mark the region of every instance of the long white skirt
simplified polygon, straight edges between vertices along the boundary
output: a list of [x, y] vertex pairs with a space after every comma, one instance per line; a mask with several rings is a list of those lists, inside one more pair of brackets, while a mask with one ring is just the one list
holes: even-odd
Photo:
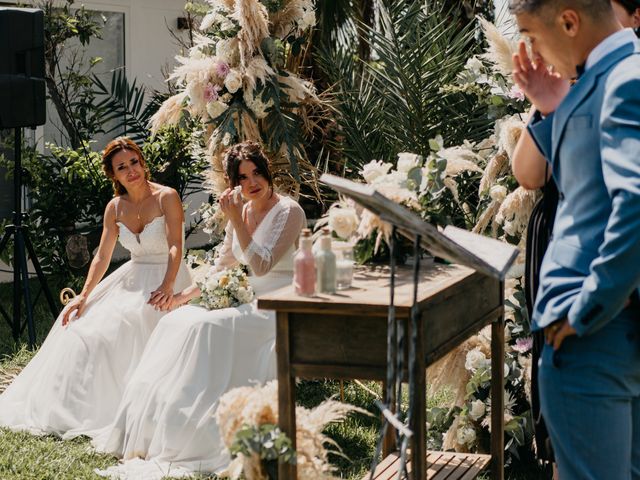
[[[64, 438], [87, 435], [110, 424], [115, 416], [125, 387], [135, 370], [146, 344], [158, 322], [165, 313], [156, 311], [147, 303], [151, 292], [159, 286], [166, 271], [166, 259], [161, 263], [151, 263], [128, 261], [98, 284], [89, 297], [82, 317], [65, 327], [61, 325], [62, 313], [57, 319], [37, 354], [0, 397], [0, 425], [15, 430], [25, 430], [37, 434], [53, 433]], [[182, 265], [175, 283], [176, 290], [184, 288], [190, 284], [189, 271]]]
[[123, 463], [98, 473], [113, 478], [155, 480], [167, 475], [184, 476], [194, 472], [215, 472], [225, 468], [229, 461], [213, 415], [217, 407], [220, 396], [233, 387], [248, 385], [251, 381], [264, 382], [275, 378], [275, 312], [258, 310], [255, 301], [237, 308], [208, 311], [202, 307], [188, 306], [179, 308], [162, 319], [148, 343], [140, 363], [127, 388], [114, 424], [94, 437], [93, 443], [97, 450], [112, 453], [124, 459]]

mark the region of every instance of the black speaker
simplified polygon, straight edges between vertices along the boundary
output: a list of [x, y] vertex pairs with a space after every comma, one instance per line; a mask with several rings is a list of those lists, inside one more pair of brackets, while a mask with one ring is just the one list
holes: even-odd
[[44, 13], [37, 9], [0, 7], [0, 128], [32, 127], [45, 124], [46, 118], [46, 92], [44, 76]]

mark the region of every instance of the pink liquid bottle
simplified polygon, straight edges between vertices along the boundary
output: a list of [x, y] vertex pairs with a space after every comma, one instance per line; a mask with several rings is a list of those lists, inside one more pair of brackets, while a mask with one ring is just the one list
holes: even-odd
[[316, 269], [314, 256], [312, 250], [312, 244], [311, 231], [308, 229], [303, 229], [300, 238], [300, 247], [294, 258], [294, 285], [296, 294], [304, 296], [313, 296], [315, 293], [316, 279]]

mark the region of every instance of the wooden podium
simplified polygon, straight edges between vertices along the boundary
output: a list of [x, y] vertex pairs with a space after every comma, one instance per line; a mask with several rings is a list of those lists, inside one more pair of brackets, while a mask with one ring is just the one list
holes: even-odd
[[[390, 280], [388, 269], [371, 269], [359, 268], [354, 277], [352, 288], [331, 295], [319, 294], [312, 298], [295, 295], [292, 285], [258, 298], [258, 308], [277, 311], [277, 334], [276, 343], [279, 390], [279, 427], [295, 442], [295, 378], [321, 378], [385, 380], [387, 365], [387, 318]], [[427, 478], [426, 427], [426, 366], [436, 361], [486, 325], [492, 323], [492, 404], [499, 407], [492, 409], [492, 444], [493, 478], [501, 479], [503, 464], [503, 402], [504, 334], [502, 281], [461, 266], [432, 263], [422, 268], [419, 289], [418, 351], [421, 351], [415, 402], [416, 414], [410, 425], [416, 441], [412, 449], [411, 470], [416, 473], [425, 472], [416, 478]], [[413, 285], [410, 268], [400, 268], [397, 273], [395, 294], [396, 320], [409, 329]], [[280, 463], [279, 479], [296, 479], [296, 466]], [[487, 465], [489, 456], [470, 456], [476, 459], [470, 466]], [[392, 441], [388, 436], [384, 456], [390, 454]]]

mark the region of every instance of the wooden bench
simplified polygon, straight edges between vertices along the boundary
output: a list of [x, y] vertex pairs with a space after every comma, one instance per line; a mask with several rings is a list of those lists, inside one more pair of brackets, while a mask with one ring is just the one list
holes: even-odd
[[[475, 478], [490, 465], [491, 459], [490, 455], [449, 452], [430, 452], [427, 457], [427, 479], [432, 480], [470, 480]], [[373, 479], [376, 480], [396, 480], [400, 463], [400, 458], [397, 453], [393, 453], [385, 458], [377, 467]], [[361, 480], [369, 480], [371, 474], [367, 473]], [[411, 473], [411, 464], [409, 461], [407, 465], [407, 470]]]

